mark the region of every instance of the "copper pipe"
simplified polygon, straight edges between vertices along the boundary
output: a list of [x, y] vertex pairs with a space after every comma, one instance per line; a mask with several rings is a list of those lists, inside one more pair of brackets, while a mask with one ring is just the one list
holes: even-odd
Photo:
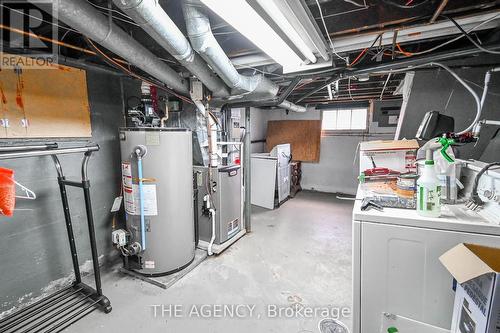
[[434, 23], [441, 14], [445, 8], [449, 1], [450, 0], [442, 0], [442, 1], [436, 10], [431, 19], [429, 22], [430, 24]]
[[[57, 40], [52, 39], [47, 37], [18, 29], [0, 24], [0, 28], [6, 30], [20, 34], [24, 35], [54, 44], [72, 49], [91, 55], [97, 55], [97, 53], [91, 50], [70, 44]], [[127, 61], [117, 58], [112, 59], [116, 61], [128, 65]]]

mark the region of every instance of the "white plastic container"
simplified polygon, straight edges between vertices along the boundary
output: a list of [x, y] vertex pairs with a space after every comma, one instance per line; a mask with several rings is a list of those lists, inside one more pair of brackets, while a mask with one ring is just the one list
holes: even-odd
[[417, 213], [422, 216], [429, 217], [439, 217], [441, 214], [441, 205], [440, 201], [441, 197], [441, 188], [440, 181], [436, 174], [434, 162], [433, 160], [426, 160], [424, 168], [422, 169], [422, 173], [420, 177], [417, 181]]

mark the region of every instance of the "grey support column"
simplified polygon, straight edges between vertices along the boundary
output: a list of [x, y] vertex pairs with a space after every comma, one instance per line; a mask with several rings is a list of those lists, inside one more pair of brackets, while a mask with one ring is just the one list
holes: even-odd
[[245, 126], [244, 149], [243, 163], [244, 169], [244, 179], [245, 191], [244, 214], [245, 224], [247, 232], [251, 232], [251, 137], [250, 114], [250, 107], [245, 107]]

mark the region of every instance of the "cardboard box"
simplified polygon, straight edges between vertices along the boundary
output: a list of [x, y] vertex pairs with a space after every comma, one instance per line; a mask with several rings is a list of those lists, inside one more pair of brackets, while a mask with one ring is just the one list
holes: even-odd
[[373, 163], [378, 168], [386, 168], [403, 173], [416, 171], [416, 154], [419, 147], [417, 140], [380, 140], [378, 141], [368, 141], [360, 143], [360, 173], [368, 169], [374, 168]]
[[458, 283], [456, 291], [452, 323], [451, 333], [500, 333], [500, 249], [468, 244], [459, 244], [439, 258], [440, 260], [452, 275]]

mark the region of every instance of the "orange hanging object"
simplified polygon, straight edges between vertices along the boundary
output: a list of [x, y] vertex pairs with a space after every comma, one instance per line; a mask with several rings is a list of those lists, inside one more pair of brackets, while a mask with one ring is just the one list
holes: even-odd
[[13, 215], [15, 204], [15, 192], [14, 171], [10, 169], [0, 168], [0, 214], [11, 217]]

